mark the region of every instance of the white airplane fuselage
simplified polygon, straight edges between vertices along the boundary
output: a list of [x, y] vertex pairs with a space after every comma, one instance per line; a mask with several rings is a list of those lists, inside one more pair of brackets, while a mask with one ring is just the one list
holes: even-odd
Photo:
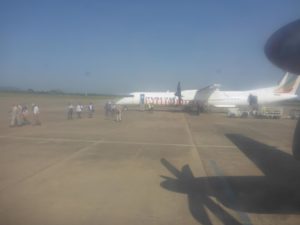
[[262, 88], [264, 89], [259, 89], [247, 91], [225, 91], [215, 90], [208, 99], [208, 105], [210, 105], [216, 107], [222, 107], [227, 108], [241, 106], [249, 106], [249, 95], [251, 95], [256, 96], [258, 101], [257, 103], [261, 105], [269, 104], [284, 101], [293, 99], [297, 98], [297, 94], [282, 93], [278, 93], [274, 92], [274, 88]]
[[[262, 105], [289, 100], [297, 98], [296, 92], [300, 83], [300, 77], [292, 74], [286, 73], [283, 77], [278, 85], [273, 87], [244, 91], [221, 91], [218, 89], [218, 85], [213, 85], [199, 90], [195, 89], [191, 90], [181, 90], [181, 88], [176, 92], [134, 92], [118, 101], [117, 104], [126, 105], [137, 105], [144, 104], [161, 105], [170, 106], [196, 104], [199, 106], [210, 106], [226, 108], [244, 106], [249, 106], [251, 99], [255, 98], [256, 104]], [[181, 103], [179, 100], [177, 92], [180, 92], [181, 98]]]
[[175, 94], [175, 92], [171, 92], [167, 91], [168, 92], [136, 92], [130, 93], [128, 97], [124, 97], [117, 101], [117, 104], [129, 106], [132, 105], [146, 104], [157, 105], [167, 106], [178, 105], [186, 105], [190, 104], [191, 101], [193, 101], [197, 91], [196, 89], [194, 90], [185, 90], [181, 92], [182, 96], [181, 103], [179, 103], [179, 99]]
[[[258, 101], [258, 104], [264, 105], [293, 99], [297, 98], [296, 94], [277, 93], [273, 92], [274, 88], [265, 88], [261, 89], [246, 91], [221, 91], [217, 89], [212, 93], [208, 99], [207, 104], [210, 106], [226, 108], [236, 107], [241, 106], [249, 106], [249, 102], [248, 99], [249, 95], [253, 95], [257, 97]], [[144, 95], [144, 104], [160, 105], [165, 106], [174, 106], [179, 105], [179, 100], [177, 96], [175, 96], [175, 92], [134, 92], [129, 94], [130, 97], [125, 97], [119, 100], [117, 104], [130, 106], [131, 105], [137, 105], [141, 104], [141, 95]], [[196, 89], [192, 90], [182, 90], [182, 100], [180, 105], [188, 105], [194, 102], [194, 100], [197, 90]]]

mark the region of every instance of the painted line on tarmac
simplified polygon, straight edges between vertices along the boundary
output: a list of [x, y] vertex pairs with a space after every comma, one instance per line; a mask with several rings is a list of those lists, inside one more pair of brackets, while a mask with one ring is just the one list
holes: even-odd
[[194, 139], [188, 122], [184, 114], [182, 114], [186, 131], [188, 135], [192, 146], [191, 151], [192, 149], [192, 155], [194, 159], [198, 158], [197, 162], [198, 161], [196, 165], [200, 165], [197, 167], [201, 167], [199, 169], [203, 172], [202, 177], [203, 175], [207, 177], [207, 173], [208, 174], [205, 168], [202, 160], [199, 153], [197, 148], [200, 147], [196, 145]]
[[55, 162], [51, 163], [44, 167], [38, 170], [27, 176], [21, 178], [17, 180], [12, 182], [0, 189], [0, 193], [4, 191], [21, 183], [26, 182], [26, 180], [30, 179], [37, 176], [42, 173], [44, 173], [54, 168], [56, 168], [62, 165], [66, 162], [76, 157], [83, 152], [90, 150], [90, 148], [91, 148], [101, 143], [103, 141], [101, 140], [98, 141], [91, 144], [81, 148], [75, 152], [66, 157], [62, 159], [56, 160]]
[[229, 146], [211, 145], [199, 145], [189, 144], [185, 144], [161, 143], [142, 142], [135, 142], [117, 141], [107, 141], [105, 140], [101, 143], [116, 144], [120, 144], [137, 145], [141, 145], [158, 146], [166, 146], [183, 147], [195, 147], [193, 146], [199, 147], [216, 148], [232, 148], [236, 149], [236, 147], [234, 146]]
[[[231, 145], [197, 145], [193, 142], [192, 144], [169, 143], [165, 143], [147, 142], [124, 141], [119, 141], [101, 140], [101, 143], [105, 144], [116, 144], [137, 145], [141, 145], [156, 146], [187, 147], [217, 148], [231, 149], [235, 149], [238, 147]], [[39, 141], [43, 141], [48, 142], [46, 141], [53, 142], [76, 142], [95, 143], [99, 141], [99, 140], [84, 139], [54, 138], [31, 137], [21, 136], [9, 136], [5, 135], [7, 136], [0, 136], [0, 138], [5, 139], [3, 138], [18, 139], [26, 140]]]
[[[198, 158], [200, 162], [200, 166], [204, 172], [206, 177], [207, 177], [207, 173], [208, 174], [204, 166], [203, 162], [197, 149], [198, 146], [194, 145], [196, 146], [193, 149], [193, 155]], [[237, 212], [240, 218], [240, 219], [244, 225], [252, 225], [251, 221], [247, 214], [246, 213], [238, 212]], [[190, 138], [192, 142], [193, 143], [194, 143], [194, 139], [188, 122], [185, 116], [184, 116], [186, 127], [186, 129]], [[229, 199], [230, 197], [233, 202], [236, 199], [232, 189], [231, 190], [229, 185], [225, 186], [227, 193], [228, 191]], [[207, 183], [207, 188], [210, 189], [209, 183]], [[221, 174], [221, 172], [219, 171], [215, 172]], [[231, 147], [233, 147], [232, 145]]]
[[9, 136], [5, 135], [7, 136], [0, 136], [0, 138], [4, 138], [19, 139], [25, 140], [40, 141], [50, 141], [57, 142], [55, 141], [62, 142], [81, 142], [94, 143], [100, 140], [79, 139], [75, 139], [61, 138], [49, 138], [37, 137], [19, 136]]
[[[235, 205], [237, 201], [237, 197], [235, 193], [228, 182], [224, 177], [224, 175], [221, 169], [214, 160], [209, 160], [209, 164], [210, 166], [213, 170], [216, 175], [219, 176], [223, 187], [224, 187], [225, 192], [232, 205]], [[252, 225], [251, 219], [250, 218], [247, 213], [238, 211], [235, 211], [238, 215], [242, 224], [247, 225]]]

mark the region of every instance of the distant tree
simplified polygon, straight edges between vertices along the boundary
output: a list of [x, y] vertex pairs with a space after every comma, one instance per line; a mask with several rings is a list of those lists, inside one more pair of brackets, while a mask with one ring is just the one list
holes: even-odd
[[50, 90], [49, 93], [50, 94], [64, 94], [64, 92], [62, 90], [58, 89], [52, 89], [54, 90]]

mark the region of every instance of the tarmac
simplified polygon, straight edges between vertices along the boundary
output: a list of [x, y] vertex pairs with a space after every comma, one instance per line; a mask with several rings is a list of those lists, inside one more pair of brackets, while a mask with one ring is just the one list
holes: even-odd
[[176, 111], [156, 111], [152, 112], [129, 111], [123, 112], [123, 120], [120, 124], [104, 116], [103, 105], [97, 104], [94, 118], [87, 118], [87, 113], [80, 119], [66, 120], [66, 104], [61, 100], [56, 104], [54, 99], [44, 101], [41, 105], [41, 126], [29, 126], [9, 128], [9, 118], [8, 109], [15, 99], [0, 98], [0, 104], [7, 107], [0, 109], [0, 196], [0, 225], [60, 225], [87, 224], [91, 225], [108, 224], [120, 225], [161, 224], [199, 224], [208, 225], [223, 224], [227, 225], [244, 224], [283, 225], [300, 224], [300, 163], [292, 157], [291, 146], [296, 120], [229, 119], [222, 114], [202, 114], [198, 116]]

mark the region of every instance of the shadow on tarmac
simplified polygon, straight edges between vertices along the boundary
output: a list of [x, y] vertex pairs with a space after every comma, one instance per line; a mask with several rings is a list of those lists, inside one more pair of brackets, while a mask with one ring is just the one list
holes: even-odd
[[[189, 165], [184, 165], [180, 171], [165, 159], [161, 159], [162, 164], [175, 178], [163, 176], [164, 180], [160, 185], [167, 190], [179, 193], [187, 194], [188, 199], [189, 209], [193, 217], [200, 223], [206, 225], [212, 224], [205, 208], [207, 209], [226, 225], [245, 224], [252, 224], [246, 213], [281, 214], [300, 214], [300, 163], [290, 155], [276, 148], [266, 145], [244, 136], [237, 134], [227, 134], [226, 136], [259, 168], [264, 175], [262, 176], [223, 176], [221, 170], [214, 161], [211, 161], [211, 169], [215, 171], [216, 176], [206, 177], [194, 177]], [[231, 209], [236, 211], [237, 216], [233, 217], [222, 207], [217, 202]]]
[[156, 108], [152, 110], [148, 110], [134, 109], [128, 109], [128, 111], [141, 112], [146, 112], [150, 113], [161, 112], [176, 113], [183, 114], [183, 113], [186, 114], [193, 116], [199, 116], [201, 113], [194, 110], [189, 110], [173, 107], [175, 108], [170, 108], [170, 107], [168, 108]]
[[154, 107], [151, 109], [147, 109], [147, 105], [142, 106], [139, 105], [127, 107], [126, 108], [127, 111], [150, 112], [161, 112], [180, 113], [185, 113], [187, 114], [199, 116], [202, 113], [206, 113], [206, 112], [203, 107], [201, 108], [191, 105], [186, 105], [182, 104], [180, 105], [151, 105]]

